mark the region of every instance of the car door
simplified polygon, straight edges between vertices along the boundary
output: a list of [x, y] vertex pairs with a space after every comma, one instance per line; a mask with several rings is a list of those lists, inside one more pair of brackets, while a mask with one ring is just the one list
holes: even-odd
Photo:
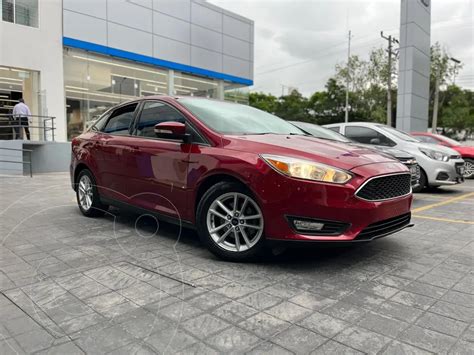
[[189, 160], [189, 154], [192, 144], [176, 140], [157, 138], [153, 128], [158, 123], [172, 121], [186, 123], [185, 117], [176, 109], [165, 102], [145, 99], [133, 129], [134, 145], [137, 149], [133, 152], [131, 160], [133, 167], [130, 172], [129, 191], [132, 205], [151, 210], [176, 218], [181, 218], [185, 212], [188, 204], [188, 192], [187, 179]]
[[133, 144], [135, 140], [131, 139], [130, 132], [131, 125], [134, 120], [138, 104], [136, 102], [119, 107], [113, 111], [104, 126], [98, 134], [96, 141], [96, 150], [97, 154], [96, 159], [98, 167], [98, 176], [99, 192], [102, 196], [121, 201], [127, 201], [129, 173], [131, 165], [130, 154], [134, 149]]
[[363, 144], [377, 145], [384, 146], [388, 146], [392, 147], [396, 145], [396, 143], [386, 136], [378, 131], [369, 127], [353, 125], [349, 125], [344, 127], [344, 135], [350, 139]]

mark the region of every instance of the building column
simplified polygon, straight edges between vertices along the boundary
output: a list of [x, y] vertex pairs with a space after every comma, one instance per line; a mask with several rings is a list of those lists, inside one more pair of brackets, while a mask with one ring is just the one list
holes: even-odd
[[217, 91], [217, 99], [223, 101], [225, 99], [224, 86], [224, 82], [223, 80], [219, 80], [218, 82]]
[[168, 88], [168, 95], [173, 96], [175, 95], [174, 82], [174, 70], [170, 70], [172, 69], [168, 70], [167, 84]]
[[398, 83], [397, 104], [397, 114], [396, 127], [401, 130], [408, 132], [413, 131], [427, 131], [428, 124], [430, 71], [430, 28], [431, 18], [430, 5], [431, 1], [427, 0], [401, 0], [400, 45], [400, 52]]

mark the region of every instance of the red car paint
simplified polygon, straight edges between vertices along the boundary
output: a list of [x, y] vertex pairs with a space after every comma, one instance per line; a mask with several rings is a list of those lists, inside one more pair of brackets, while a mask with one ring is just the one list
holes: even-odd
[[460, 154], [462, 158], [474, 158], [474, 147], [470, 146], [457, 145], [453, 144], [443, 136], [442, 135], [425, 132], [412, 132], [411, 135], [416, 137], [419, 136], [427, 136], [432, 138], [438, 142], [439, 143], [435, 143], [441, 145], [446, 146], [455, 150]]
[[[224, 175], [230, 176], [242, 182], [253, 192], [263, 213], [265, 221], [265, 234], [268, 239], [287, 240], [334, 241], [349, 241], [354, 239], [362, 229], [373, 223], [410, 213], [412, 194], [381, 202], [369, 202], [354, 196], [355, 192], [364, 182], [375, 176], [408, 172], [404, 165], [388, 157], [380, 155], [371, 150], [305, 136], [275, 135], [248, 135], [242, 136], [224, 135], [217, 133], [206, 126], [174, 98], [159, 96], [141, 100], [162, 100], [181, 112], [208, 141], [210, 145], [201, 145], [130, 136], [117, 136], [95, 131], [87, 132], [72, 140], [71, 176], [74, 181], [77, 166], [87, 166], [95, 177], [100, 195], [181, 220], [190, 224], [194, 223], [199, 190], [208, 179]], [[272, 169], [258, 154], [282, 155], [311, 160], [350, 171], [354, 177], [347, 183], [342, 185], [297, 179], [285, 176]], [[349, 223], [350, 227], [342, 235], [334, 236], [303, 235], [294, 231], [286, 219], [288, 215], [337, 221]]]

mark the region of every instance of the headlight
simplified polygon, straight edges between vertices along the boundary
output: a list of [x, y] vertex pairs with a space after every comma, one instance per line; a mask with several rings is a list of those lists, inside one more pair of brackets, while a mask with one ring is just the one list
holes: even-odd
[[309, 180], [334, 183], [339, 184], [345, 184], [352, 178], [351, 174], [343, 170], [333, 167], [311, 161], [289, 157], [272, 155], [261, 155], [265, 162], [269, 164], [272, 168], [285, 175], [292, 177]]
[[430, 158], [435, 160], [447, 162], [449, 159], [449, 155], [447, 155], [441, 152], [434, 150], [422, 148], [419, 148], [420, 151], [424, 154]]

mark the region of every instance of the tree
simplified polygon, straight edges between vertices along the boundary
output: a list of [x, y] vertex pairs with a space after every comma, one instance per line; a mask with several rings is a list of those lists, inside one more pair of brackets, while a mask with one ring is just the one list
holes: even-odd
[[249, 95], [249, 105], [270, 113], [275, 113], [277, 109], [277, 98], [274, 96], [270, 94], [265, 94], [261, 92], [257, 93], [258, 92], [251, 92]]
[[305, 121], [311, 121], [311, 116], [308, 109], [308, 99], [304, 97], [301, 93], [294, 89], [289, 95], [285, 95], [280, 97], [277, 102], [277, 108], [275, 112], [277, 116], [288, 120]]

